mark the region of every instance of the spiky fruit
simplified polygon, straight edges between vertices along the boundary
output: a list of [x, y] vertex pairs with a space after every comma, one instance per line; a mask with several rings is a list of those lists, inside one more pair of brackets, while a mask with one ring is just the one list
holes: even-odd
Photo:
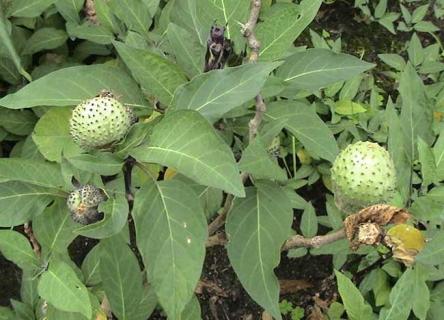
[[336, 206], [347, 213], [353, 213], [374, 204], [386, 203], [393, 198], [396, 185], [396, 174], [393, 162], [388, 152], [382, 147], [375, 143], [367, 142], [358, 142], [348, 146], [339, 154], [335, 160], [331, 171], [332, 175], [332, 184]]
[[73, 110], [70, 122], [70, 133], [76, 143], [85, 150], [94, 149], [105, 148], [122, 139], [127, 133], [134, 122], [136, 117], [130, 108], [126, 107], [113, 97], [107, 96], [99, 96], [88, 100], [80, 104]]
[[106, 200], [106, 196], [102, 190], [92, 185], [83, 185], [69, 194], [67, 201], [67, 205], [73, 219], [75, 221], [82, 224], [87, 224], [98, 221], [100, 218], [100, 214], [98, 211], [98, 206], [101, 202]]

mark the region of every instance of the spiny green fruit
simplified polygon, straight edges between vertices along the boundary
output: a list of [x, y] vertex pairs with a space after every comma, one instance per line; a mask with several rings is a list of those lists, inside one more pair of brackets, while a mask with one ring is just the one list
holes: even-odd
[[92, 185], [83, 185], [78, 188], [70, 193], [67, 200], [67, 205], [73, 219], [75, 221], [82, 224], [87, 224], [98, 221], [100, 218], [100, 214], [97, 208], [100, 203], [106, 200], [106, 196], [103, 191], [103, 190]]
[[347, 146], [339, 155], [335, 160], [331, 170], [333, 191], [336, 205], [342, 210], [347, 213], [353, 213], [374, 204], [386, 203], [393, 198], [396, 185], [396, 174], [393, 162], [388, 152], [382, 147], [375, 143], [367, 142], [358, 142]]
[[104, 148], [110, 146], [111, 144], [120, 140], [126, 135], [132, 125], [137, 119], [132, 110], [122, 104], [114, 98], [108, 95], [99, 95], [99, 96], [88, 100], [80, 104], [73, 110], [70, 122], [70, 133], [76, 143], [85, 150]]

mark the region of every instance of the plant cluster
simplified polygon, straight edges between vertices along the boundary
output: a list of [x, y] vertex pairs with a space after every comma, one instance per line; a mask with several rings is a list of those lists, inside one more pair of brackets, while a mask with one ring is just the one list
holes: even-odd
[[[203, 319], [201, 299], [205, 258], [215, 246], [224, 246], [230, 265], [248, 296], [259, 306], [258, 319], [294, 319], [311, 318], [365, 320], [441, 319], [444, 311], [444, 256], [443, 245], [444, 169], [444, 51], [442, 43], [444, 1], [421, 1], [355, 0], [353, 13], [357, 23], [383, 26], [408, 41], [396, 44], [396, 50], [379, 52], [377, 48], [363, 48], [361, 56], [341, 52], [343, 39], [327, 30], [312, 29], [338, 1], [306, 0], [297, 1], [275, 0], [0, 0], [0, 253], [22, 270], [20, 299], [11, 299], [9, 306], [0, 307], [0, 319], [116, 319], [143, 320], [161, 314], [169, 319]], [[307, 256], [331, 255], [332, 298], [313, 297], [312, 308], [301, 308], [290, 296], [281, 297], [281, 285], [275, 273], [283, 257], [297, 259]], [[79, 262], [72, 257], [71, 247], [81, 238], [94, 242]], [[378, 58], [368, 63], [370, 50]], [[300, 46], [301, 33], [309, 40]]]

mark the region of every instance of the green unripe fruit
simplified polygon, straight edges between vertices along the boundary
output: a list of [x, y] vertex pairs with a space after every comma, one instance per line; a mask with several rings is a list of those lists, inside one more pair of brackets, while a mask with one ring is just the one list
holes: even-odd
[[106, 196], [102, 190], [92, 185], [84, 185], [73, 191], [69, 195], [67, 201], [67, 205], [73, 219], [75, 221], [82, 224], [89, 224], [95, 222], [99, 220], [101, 215], [98, 211], [98, 205], [102, 202], [106, 200]]
[[109, 96], [99, 96], [88, 100], [80, 104], [73, 110], [70, 122], [70, 133], [74, 141], [85, 150], [105, 148], [122, 139], [127, 133], [134, 122], [136, 117], [130, 108], [126, 107], [117, 100]]
[[357, 142], [346, 147], [336, 158], [331, 170], [333, 191], [336, 205], [342, 210], [347, 213], [354, 213], [366, 207], [376, 204], [385, 203], [389, 201], [393, 198], [396, 185], [396, 174], [393, 162], [388, 152], [382, 147], [375, 143], [367, 142]]

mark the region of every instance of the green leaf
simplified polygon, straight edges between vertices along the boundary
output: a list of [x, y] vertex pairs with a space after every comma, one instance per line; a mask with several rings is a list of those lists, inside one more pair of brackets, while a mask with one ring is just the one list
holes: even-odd
[[246, 198], [236, 200], [226, 223], [226, 230], [229, 241], [227, 248], [230, 261], [240, 281], [250, 296], [276, 319], [282, 319], [279, 309], [279, 284], [273, 270], [279, 264], [281, 247], [290, 234], [293, 215], [290, 202], [285, 193], [279, 186], [270, 182], [259, 182], [257, 188], [248, 188]]
[[14, 181], [12, 182], [0, 183], [0, 227], [9, 227], [19, 225], [29, 221], [34, 217], [39, 215], [55, 197], [61, 197], [60, 193], [54, 190], [49, 189]]
[[383, 62], [399, 71], [401, 71], [404, 69], [406, 64], [404, 59], [403, 58], [403, 57], [397, 54], [378, 54], [378, 56]]
[[352, 115], [366, 112], [367, 110], [359, 103], [354, 102], [351, 100], [340, 100], [335, 103], [335, 110], [334, 110], [337, 114], [344, 115]]
[[414, 298], [412, 308], [413, 312], [418, 319], [424, 320], [426, 319], [430, 305], [430, 291], [428, 287], [426, 282], [428, 274], [427, 268], [417, 263], [414, 268], [414, 272], [415, 282], [413, 286], [413, 292], [411, 293]]
[[111, 44], [115, 37], [114, 36], [113, 32], [104, 26], [98, 25], [93, 24], [89, 22], [86, 22], [78, 26], [76, 23], [67, 23], [67, 31], [70, 36], [71, 37], [88, 40], [95, 43], [106, 45]]
[[27, 40], [26, 45], [21, 54], [33, 54], [40, 51], [45, 50], [54, 49], [64, 44], [68, 38], [68, 36], [65, 31], [59, 29], [51, 28], [40, 28]]
[[73, 232], [77, 225], [71, 218], [64, 200], [56, 200], [51, 207], [47, 208], [44, 212], [33, 219], [33, 230], [36, 237], [40, 244], [41, 244], [43, 253], [49, 254], [54, 252], [61, 253], [65, 253], [68, 246], [75, 238], [76, 236]]
[[102, 251], [100, 243], [91, 249], [87, 254], [82, 263], [81, 268], [83, 275], [84, 279], [84, 283], [88, 286], [94, 286], [98, 285], [102, 281], [101, 278], [99, 265], [100, 265]]
[[317, 234], [318, 228], [318, 221], [315, 210], [311, 203], [307, 202], [306, 206], [302, 215], [301, 220], [300, 227], [303, 235], [307, 237], [313, 237]]
[[182, 320], [194, 320], [201, 319], [201, 310], [200, 306], [199, 301], [195, 295], [194, 295], [190, 301], [187, 305], [182, 313]]
[[[9, 57], [11, 58], [16, 68], [21, 75], [25, 77], [28, 81], [32, 80], [30, 75], [26, 72], [22, 66], [20, 58], [15, 48], [10, 36], [10, 30], [9, 32], [10, 26], [9, 22], [4, 16], [2, 7], [0, 7], [0, 49], [5, 48]], [[18, 0], [13, 3], [16, 5], [19, 3], [27, 2], [27, 0]], [[38, 2], [40, 1], [35, 1]]]
[[181, 1], [175, 1], [172, 5], [170, 16], [170, 20], [182, 27], [188, 30], [192, 33], [202, 46], [206, 46], [207, 38], [208, 38], [209, 26], [204, 26], [206, 25], [200, 21], [203, 17], [197, 9], [198, 6], [202, 6], [206, 9], [208, 9], [208, 3], [200, 1], [192, 0], [185, 0]]
[[36, 120], [35, 114], [29, 110], [13, 110], [1, 108], [0, 111], [0, 126], [1, 126], [8, 131], [16, 135], [28, 135], [33, 131]]
[[17, 17], [26, 17], [30, 18], [39, 16], [52, 4], [57, 0], [35, 0], [31, 1], [27, 0], [14, 0], [8, 8], [7, 13], [8, 17], [12, 16]]
[[335, 274], [337, 279], [338, 289], [348, 316], [350, 320], [373, 320], [373, 314], [371, 306], [365, 301], [360, 292], [352, 282], [352, 281], [340, 272], [335, 270]]
[[313, 91], [327, 86], [336, 82], [350, 79], [359, 74], [374, 67], [374, 64], [363, 61], [351, 55], [340, 53], [336, 53], [330, 50], [322, 49], [310, 49], [305, 51], [296, 53], [287, 58], [285, 62], [277, 70], [276, 75], [284, 80], [288, 84], [287, 91], [301, 90], [304, 89]]
[[15, 231], [9, 230], [0, 230], [0, 251], [5, 258], [13, 262], [23, 270], [31, 270], [36, 268], [40, 265], [37, 257], [33, 251], [31, 247], [30, 243], [27, 238], [23, 235]]
[[417, 23], [421, 21], [426, 16], [429, 6], [429, 4], [425, 4], [425, 5], [420, 6], [415, 9], [412, 14], [412, 23]]
[[278, 66], [280, 62], [275, 63], [268, 63], [246, 64], [236, 67], [226, 68], [222, 70], [215, 70], [205, 73], [194, 78], [188, 83], [178, 88], [174, 96], [172, 103], [172, 107], [176, 109], [187, 109], [196, 110], [211, 122], [215, 121], [234, 108], [243, 104], [256, 96], [264, 84], [270, 72]]
[[414, 289], [415, 281], [415, 277], [414, 273], [412, 269], [407, 269], [398, 280], [395, 285], [392, 289], [390, 295], [390, 303], [391, 307], [388, 309], [384, 309], [381, 311], [379, 319], [382, 320], [403, 320], [408, 319], [411, 310], [414, 297], [412, 293]]
[[256, 31], [257, 37], [261, 44], [259, 56], [260, 60], [275, 60], [282, 57], [292, 45], [295, 40], [310, 23], [315, 17], [322, 3], [322, 0], [303, 0], [299, 6], [292, 4], [276, 4], [271, 7], [269, 14], [265, 17], [263, 22], [258, 24]]
[[27, 108], [37, 106], [69, 106], [76, 105], [87, 99], [94, 97], [101, 91], [105, 89], [110, 90], [119, 97], [121, 102], [131, 106], [146, 106], [146, 103], [140, 90], [132, 78], [124, 72], [122, 68], [112, 66], [109, 64], [96, 64], [71, 67], [58, 70], [50, 73], [34, 81], [13, 94], [10, 94], [0, 100], [0, 105], [7, 108], [16, 109]]
[[68, 158], [68, 161], [72, 164], [77, 168], [87, 172], [96, 173], [100, 175], [109, 176], [119, 173], [122, 169], [123, 162], [112, 153], [108, 152], [100, 152], [95, 154], [81, 154], [73, 156]]
[[414, 33], [410, 41], [409, 45], [407, 49], [409, 60], [415, 67], [421, 64], [424, 60], [424, 51], [422, 45], [421, 46], [421, 41], [418, 36]]
[[190, 78], [202, 73], [203, 71], [205, 53], [205, 49], [193, 35], [188, 31], [171, 22], [168, 26], [167, 34], [170, 45], [176, 58], [177, 63], [180, 65]]
[[91, 238], [103, 239], [111, 236], [120, 232], [126, 224], [129, 210], [128, 203], [124, 194], [116, 194], [116, 196], [107, 200], [99, 206], [99, 212], [104, 211], [104, 218], [98, 222], [76, 229], [75, 233]]
[[134, 207], [132, 212], [135, 223], [137, 244], [146, 265], [149, 282], [151, 283], [160, 303], [170, 319], [180, 319], [180, 315], [192, 297], [196, 285], [201, 273], [205, 252], [205, 243], [207, 236], [207, 226], [204, 213], [197, 195], [184, 183], [173, 179], [168, 181], [156, 182], [146, 182], [135, 195]]
[[438, 231], [431, 240], [427, 242], [426, 246], [416, 257], [416, 261], [429, 265], [439, 265], [444, 263], [444, 246], [442, 245], [444, 242], [444, 232]]
[[58, 11], [64, 18], [67, 22], [76, 23], [80, 23], [80, 20], [79, 13], [83, 7], [84, 3], [84, 0], [58, 0], [54, 3]]
[[147, 319], [148, 315], [135, 315], [139, 304], [143, 294], [143, 280], [141, 271], [136, 257], [132, 251], [120, 236], [116, 236], [111, 238], [103, 240], [101, 243], [100, 273], [104, 290], [111, 306], [111, 309], [118, 319], [127, 320], [143, 320]]
[[419, 160], [421, 164], [421, 173], [423, 181], [422, 182], [422, 186], [426, 187], [436, 180], [436, 169], [434, 156], [431, 148], [427, 144], [425, 141], [418, 137], [418, 148]]
[[82, 282], [81, 282], [72, 268], [64, 262], [56, 260], [52, 260], [47, 271], [42, 274], [38, 286], [39, 295], [49, 303], [61, 310], [71, 312], [78, 312], [84, 315], [89, 319], [92, 315], [92, 308], [87, 289]]
[[39, 120], [36, 125], [32, 137], [39, 150], [45, 158], [51, 161], [61, 162], [62, 157], [72, 157], [80, 154], [82, 150], [73, 140], [69, 132], [70, 127], [69, 122], [72, 112], [72, 108], [52, 108], [47, 111]]
[[111, 0], [109, 4], [113, 13], [126, 25], [128, 29], [138, 32], [142, 35], [147, 36], [149, 28], [151, 24], [151, 17], [150, 12], [142, 0]]
[[231, 150], [215, 132], [212, 126], [197, 112], [189, 110], [180, 110], [167, 113], [166, 117], [154, 128], [148, 145], [143, 145], [133, 150], [130, 154], [139, 161], [146, 162], [153, 162], [172, 167], [179, 172], [201, 184], [221, 189], [240, 197], [244, 196], [244, 191], [239, 172]]
[[239, 169], [253, 175], [256, 179], [267, 179], [283, 181], [287, 179], [287, 175], [283, 169], [279, 167], [278, 163], [271, 157], [266, 148], [264, 144], [258, 136], [252, 141], [250, 142], [247, 148], [243, 151], [241, 161], [240, 159], [239, 165]]
[[173, 97], [176, 88], [187, 81], [187, 80], [183, 72], [177, 65], [162, 57], [150, 51], [142, 49], [135, 48], [119, 42], [113, 42], [118, 54], [130, 70], [133, 76], [140, 85], [143, 91], [159, 99], [159, 101], [166, 105], [169, 105]]
[[440, 133], [438, 138], [433, 148], [433, 152], [435, 160], [436, 168], [436, 177], [439, 181], [440, 180], [444, 179], [444, 128]]
[[31, 159], [15, 158], [0, 158], [0, 181], [20, 181], [44, 187], [57, 188], [64, 186], [64, 181], [60, 171], [60, 166], [46, 162], [39, 162]]
[[431, 22], [429, 21], [420, 21], [414, 25], [414, 29], [419, 32], [436, 32], [441, 30]]
[[426, 96], [424, 85], [421, 79], [417, 74], [413, 66], [409, 62], [401, 74], [398, 91], [401, 97], [402, 103], [400, 118], [402, 125], [402, 131], [404, 139], [404, 143], [407, 156], [410, 163], [411, 163], [417, 158], [416, 145], [419, 137], [429, 144], [433, 141], [433, 137], [431, 128], [432, 120], [432, 115], [431, 106]]
[[339, 151], [337, 144], [332, 133], [325, 123], [316, 114], [314, 106], [309, 106], [300, 102], [292, 101], [281, 101], [270, 103], [267, 108], [266, 117], [274, 121], [282, 122], [285, 127], [301, 142], [311, 155], [323, 158], [331, 162], [334, 161]]

